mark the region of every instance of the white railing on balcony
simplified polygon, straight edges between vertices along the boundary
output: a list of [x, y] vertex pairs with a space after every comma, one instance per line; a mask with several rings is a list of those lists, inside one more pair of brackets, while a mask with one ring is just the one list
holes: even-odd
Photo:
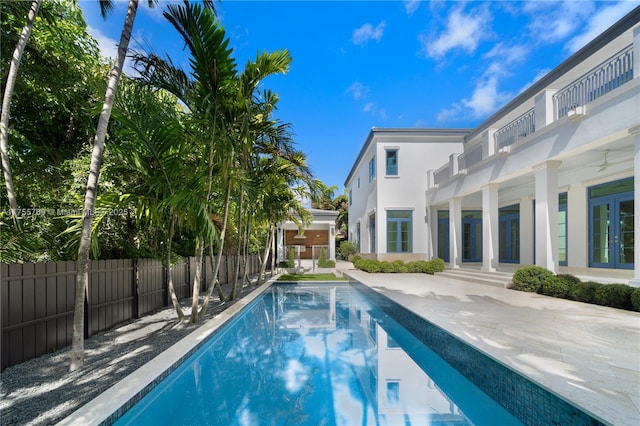
[[478, 143], [458, 156], [458, 169], [461, 170], [467, 169], [482, 160], [482, 143]]
[[448, 162], [446, 164], [438, 169], [434, 172], [434, 184], [438, 185], [439, 184], [448, 181], [451, 177], [452, 175], [451, 164], [452, 163]]
[[513, 144], [522, 139], [535, 132], [535, 110], [531, 109], [503, 127], [498, 130], [494, 133], [494, 138], [496, 146], [496, 151]]
[[573, 82], [561, 90], [553, 96], [554, 114], [555, 120], [568, 115], [569, 111], [586, 105], [601, 96], [619, 87], [625, 83], [633, 79], [633, 45], [631, 44]]

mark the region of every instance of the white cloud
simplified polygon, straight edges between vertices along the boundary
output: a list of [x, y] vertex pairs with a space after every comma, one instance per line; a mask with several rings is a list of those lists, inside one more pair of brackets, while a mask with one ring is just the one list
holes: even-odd
[[347, 92], [351, 93], [355, 101], [356, 100], [357, 101], [366, 97], [371, 89], [360, 82], [356, 81], [351, 84], [347, 90]]
[[352, 41], [354, 44], [362, 46], [371, 40], [380, 41], [384, 33], [384, 29], [386, 25], [385, 21], [381, 21], [375, 28], [369, 23], [364, 24], [353, 32]]
[[90, 26], [87, 26], [87, 32], [97, 41], [100, 52], [103, 57], [108, 58], [115, 59], [117, 51], [117, 47], [118, 43], [116, 40], [110, 38], [103, 34], [100, 30]]
[[594, 7], [594, 3], [587, 1], [543, 1], [535, 0], [524, 3], [523, 10], [531, 16], [531, 21], [527, 27], [530, 33], [535, 35], [535, 39], [542, 42], [553, 43], [563, 40], [580, 27], [585, 19], [593, 13]]
[[638, 5], [632, 1], [623, 1], [603, 8], [594, 14], [590, 16], [589, 21], [585, 26], [585, 31], [569, 40], [565, 47], [570, 53], [574, 53], [596, 37], [621, 18], [631, 10]]
[[477, 48], [480, 42], [490, 36], [491, 33], [490, 26], [492, 18], [486, 7], [479, 8], [472, 10], [466, 15], [460, 7], [451, 12], [448, 18], [445, 30], [434, 40], [424, 34], [419, 37], [428, 56], [438, 59], [442, 58], [450, 51], [456, 49], [460, 49], [472, 54]]
[[365, 112], [369, 112], [373, 110], [375, 106], [376, 105], [372, 102], [369, 102], [364, 105], [363, 110]]
[[497, 44], [482, 57], [489, 62], [476, 84], [471, 96], [454, 103], [451, 107], [441, 110], [437, 117], [438, 122], [455, 121], [459, 118], [465, 118], [482, 119], [494, 112], [512, 98], [513, 94], [500, 91], [500, 80], [511, 75], [514, 66], [523, 63], [529, 54], [528, 48], [520, 45], [511, 46], [502, 42]]
[[420, 6], [420, 0], [406, 0], [402, 3], [404, 3], [404, 7], [406, 12], [411, 17]]

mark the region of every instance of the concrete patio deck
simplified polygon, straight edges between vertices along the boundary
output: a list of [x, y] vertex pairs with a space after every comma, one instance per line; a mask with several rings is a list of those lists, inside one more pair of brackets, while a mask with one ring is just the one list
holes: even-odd
[[640, 313], [632, 312], [456, 280], [450, 278], [420, 274], [371, 274], [353, 269], [351, 264], [339, 261], [337, 270], [381, 293], [458, 337], [481, 351], [531, 379], [538, 384], [573, 403], [600, 420], [613, 425], [640, 425]]

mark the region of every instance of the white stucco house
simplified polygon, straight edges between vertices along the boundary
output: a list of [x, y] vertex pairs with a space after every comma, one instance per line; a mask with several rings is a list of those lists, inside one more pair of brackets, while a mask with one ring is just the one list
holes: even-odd
[[486, 271], [513, 270], [514, 266], [535, 264], [553, 271], [587, 275], [591, 272], [606, 273], [640, 287], [640, 221], [634, 213], [635, 200], [640, 197], [640, 12], [638, 7], [516, 97], [474, 129], [372, 129], [345, 182], [350, 196], [349, 219], [349, 239], [357, 243], [363, 255], [380, 259], [427, 259], [440, 256], [453, 268], [472, 266]]
[[298, 224], [291, 220], [285, 221], [277, 224], [276, 243], [277, 262], [286, 261], [290, 250], [293, 250], [295, 254], [295, 259], [300, 259], [318, 261], [322, 250], [327, 260], [336, 260], [336, 253], [335, 234], [336, 220], [339, 214], [337, 211], [314, 209], [307, 209], [313, 219], [301, 229]]

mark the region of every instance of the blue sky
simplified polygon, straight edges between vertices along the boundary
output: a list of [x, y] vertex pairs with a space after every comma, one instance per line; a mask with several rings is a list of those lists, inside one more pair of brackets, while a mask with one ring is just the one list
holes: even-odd
[[[475, 127], [513, 97], [560, 63], [638, 5], [639, 1], [495, 1], [491, 2], [421, 1], [223, 1], [215, 4], [240, 66], [259, 51], [289, 50], [293, 58], [290, 73], [264, 80], [264, 86], [280, 94], [278, 118], [292, 124], [298, 148], [305, 152], [316, 176], [329, 186], [338, 186], [336, 195], [343, 192], [343, 183], [371, 127]], [[134, 30], [134, 43], [150, 46], [157, 52], [166, 52], [178, 64], [188, 67], [179, 37], [161, 15], [167, 0], [151, 9], [141, 0]], [[128, 1], [116, 0], [116, 8], [106, 21], [101, 18], [96, 0], [82, 0], [81, 5], [91, 34], [98, 40], [103, 54], [114, 55]]]

